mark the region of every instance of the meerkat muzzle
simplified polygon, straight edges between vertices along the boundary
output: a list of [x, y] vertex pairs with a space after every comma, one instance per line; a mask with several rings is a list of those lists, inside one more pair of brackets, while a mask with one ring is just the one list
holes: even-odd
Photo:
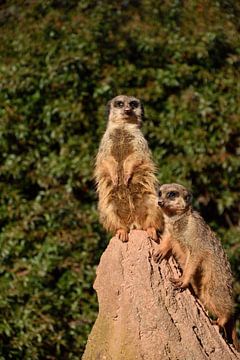
[[132, 109], [130, 108], [125, 108], [124, 111], [124, 113], [128, 115], [132, 115], [133, 113]]
[[163, 200], [159, 200], [158, 203], [159, 206], [162, 207], [164, 206], [164, 201]]

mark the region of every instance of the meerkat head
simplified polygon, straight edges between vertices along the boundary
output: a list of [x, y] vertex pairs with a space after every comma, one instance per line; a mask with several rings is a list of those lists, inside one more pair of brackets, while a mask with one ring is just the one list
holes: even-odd
[[192, 196], [190, 192], [183, 186], [178, 184], [173, 183], [171, 184], [164, 184], [160, 186], [159, 191], [159, 198], [158, 203], [159, 205], [162, 209], [164, 213], [168, 216], [180, 215], [186, 212], [189, 208], [191, 204]]
[[135, 124], [139, 126], [140, 127], [144, 116], [144, 112], [143, 107], [139, 99], [136, 98], [131, 96], [120, 95], [116, 97], [109, 101], [108, 106], [108, 115], [109, 123], [122, 124]]

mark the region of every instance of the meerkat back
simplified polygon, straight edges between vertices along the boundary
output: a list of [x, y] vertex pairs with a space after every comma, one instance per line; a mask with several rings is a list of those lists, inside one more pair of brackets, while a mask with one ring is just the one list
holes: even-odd
[[154, 174], [155, 168], [148, 145], [140, 129], [140, 127], [143, 117], [143, 107], [137, 98], [120, 95], [113, 99], [109, 103], [109, 115], [107, 129], [102, 139], [97, 157], [95, 172], [99, 197], [99, 202], [100, 220], [107, 230], [115, 232], [118, 237], [123, 241], [128, 241], [128, 233], [131, 228], [135, 228], [146, 230], [150, 236], [156, 239], [157, 235], [156, 230], [162, 227], [162, 214], [157, 205], [157, 200], [156, 187], [157, 181]]

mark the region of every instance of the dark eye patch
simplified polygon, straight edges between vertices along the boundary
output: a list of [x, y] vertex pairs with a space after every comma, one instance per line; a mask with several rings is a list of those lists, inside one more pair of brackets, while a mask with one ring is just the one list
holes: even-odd
[[129, 104], [132, 109], [134, 108], [138, 108], [139, 107], [139, 103], [138, 102], [133, 100], [133, 102], [132, 100]]
[[120, 101], [115, 101], [114, 103], [114, 107], [121, 108], [124, 106], [124, 102], [119, 100]]
[[161, 197], [162, 195], [162, 191], [159, 191], [158, 196]]
[[179, 192], [175, 191], [171, 191], [167, 193], [166, 197], [171, 200], [172, 200], [179, 196]]

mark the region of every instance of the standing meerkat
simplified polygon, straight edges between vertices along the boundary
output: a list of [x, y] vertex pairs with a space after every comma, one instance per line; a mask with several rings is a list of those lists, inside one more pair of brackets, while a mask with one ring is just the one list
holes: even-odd
[[157, 180], [154, 174], [155, 168], [148, 145], [140, 129], [141, 124], [143, 117], [143, 107], [138, 99], [131, 96], [119, 95], [111, 100], [108, 104], [108, 122], [106, 131], [102, 138], [96, 160], [95, 175], [99, 197], [99, 204], [100, 220], [107, 231], [115, 232], [118, 237], [123, 241], [128, 241], [128, 232], [133, 228], [146, 230], [149, 236], [156, 240], [157, 238], [157, 229], [162, 229], [163, 221], [163, 217], [162, 212], [158, 206], [157, 189]]
[[154, 260], [158, 262], [167, 257], [173, 254], [182, 269], [182, 275], [179, 279], [172, 278], [171, 281], [176, 288], [183, 289], [191, 285], [196, 295], [210, 312], [217, 317], [216, 323], [223, 328], [228, 341], [233, 343], [238, 351], [240, 350], [235, 327], [234, 314], [234, 305], [232, 284], [233, 280], [229, 262], [219, 240], [202, 218], [199, 213], [193, 210], [191, 204], [191, 193], [184, 187], [177, 184], [163, 184], [159, 190], [159, 205], [163, 210], [165, 222], [165, 228], [159, 248], [154, 254]]

